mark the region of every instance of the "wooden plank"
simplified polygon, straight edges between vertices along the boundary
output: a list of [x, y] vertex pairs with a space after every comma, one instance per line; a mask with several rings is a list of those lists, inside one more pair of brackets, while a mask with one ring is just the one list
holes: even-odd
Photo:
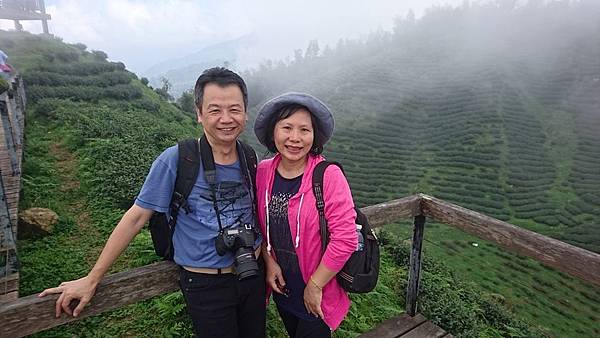
[[0, 303], [5, 302], [13, 301], [17, 299], [18, 299], [18, 292], [16, 291], [12, 292], [11, 292], [4, 294], [0, 294]]
[[471, 210], [425, 195], [421, 195], [424, 214], [431, 217], [440, 222], [448, 224], [475, 236], [495, 243], [509, 251], [532, 258], [546, 265], [596, 285], [600, 285], [600, 254], [595, 253], [542, 235], [493, 218]]
[[12, 302], [0, 305], [0, 318], [2, 318], [0, 328], [0, 337], [21, 337], [76, 320], [117, 308], [166, 293], [178, 290], [178, 267], [172, 262], [164, 261], [114, 274], [104, 278], [98, 287], [97, 291], [91, 302], [77, 318], [64, 314], [59, 318], [55, 318], [55, 302], [59, 295], [51, 295], [40, 299], [35, 295], [20, 298]]
[[13, 20], [43, 20], [41, 19], [48, 20], [52, 17], [48, 14], [36, 12], [25, 11], [21, 11], [13, 9], [7, 8], [0, 8], [0, 19]]
[[399, 337], [406, 338], [440, 338], [446, 335], [446, 331], [440, 328], [436, 325], [428, 321]]
[[9, 276], [5, 278], [0, 279], [0, 294], [5, 294], [13, 292], [18, 290], [19, 282], [18, 278], [20, 274], [16, 273], [14, 273]]
[[417, 309], [417, 304], [420, 282], [420, 278], [422, 259], [422, 245], [424, 234], [425, 216], [419, 215], [415, 217], [413, 232], [413, 236], [409, 264], [409, 279], [407, 287], [406, 300], [406, 311], [408, 315], [415, 316]]
[[400, 219], [412, 217], [421, 214], [420, 205], [421, 196], [417, 195], [413, 195], [406, 197], [362, 208], [361, 211], [367, 216], [372, 227], [379, 227], [399, 220]]
[[359, 336], [359, 338], [395, 338], [411, 330], [425, 322], [426, 322], [426, 318], [420, 314], [415, 315], [417, 316], [412, 317], [407, 314], [402, 314], [402, 315], [391, 318], [379, 325], [374, 329]]

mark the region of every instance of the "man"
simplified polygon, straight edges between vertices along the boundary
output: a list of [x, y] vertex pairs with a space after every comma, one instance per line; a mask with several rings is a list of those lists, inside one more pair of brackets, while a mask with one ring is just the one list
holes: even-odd
[[[198, 79], [195, 88], [195, 100], [198, 122], [203, 125], [204, 134], [212, 151], [216, 169], [216, 180], [213, 191], [206, 179], [202, 164], [192, 191], [187, 199], [188, 208], [179, 211], [173, 239], [174, 260], [180, 267], [180, 284], [197, 337], [265, 337], [265, 332], [264, 273], [260, 272], [256, 277], [239, 280], [232, 269], [234, 254], [229, 252], [222, 256], [217, 253], [215, 245], [221, 223], [223, 228], [230, 228], [238, 224], [254, 224], [251, 189], [246, 185], [236, 147], [237, 139], [244, 129], [247, 121], [247, 88], [240, 76], [224, 68], [207, 69]], [[97, 262], [88, 275], [78, 280], [63, 283], [58, 287], [45, 290], [40, 296], [55, 293], [61, 294], [56, 303], [56, 317], [63, 311], [76, 317], [91, 299], [99, 282], [113, 263], [155, 212], [168, 212], [177, 172], [178, 146], [166, 150], [155, 160], [135, 203], [124, 215], [109, 238]], [[68, 307], [72, 299], [79, 299], [79, 303], [73, 311]], [[259, 248], [261, 239], [258, 234], [253, 248]], [[219, 211], [215, 211], [215, 203]]]

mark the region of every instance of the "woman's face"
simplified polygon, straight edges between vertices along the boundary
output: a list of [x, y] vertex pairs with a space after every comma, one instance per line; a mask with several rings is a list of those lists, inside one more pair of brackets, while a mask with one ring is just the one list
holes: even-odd
[[290, 116], [277, 122], [274, 128], [274, 143], [283, 160], [290, 162], [304, 161], [312, 147], [314, 138], [314, 133], [310, 113], [305, 109], [299, 109]]

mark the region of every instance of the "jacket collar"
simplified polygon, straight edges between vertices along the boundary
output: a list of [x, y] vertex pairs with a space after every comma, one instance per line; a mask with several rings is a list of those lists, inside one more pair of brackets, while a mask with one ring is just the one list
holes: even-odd
[[[312, 175], [313, 171], [317, 164], [326, 159], [321, 155], [314, 155], [309, 153], [306, 166], [305, 166], [301, 185], [298, 192], [300, 194], [302, 194], [312, 190]], [[278, 152], [274, 157], [270, 164], [269, 172], [271, 176], [269, 180], [270, 183], [269, 188], [270, 192], [274, 178], [275, 172], [278, 166], [281, 161], [281, 156]]]

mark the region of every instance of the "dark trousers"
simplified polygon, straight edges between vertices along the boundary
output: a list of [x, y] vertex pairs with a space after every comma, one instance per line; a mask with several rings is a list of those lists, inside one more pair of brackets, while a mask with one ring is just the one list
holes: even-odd
[[265, 338], [266, 313], [264, 272], [262, 268], [259, 276], [239, 281], [235, 274], [224, 274], [218, 275], [195, 273], [180, 268], [180, 286], [186, 302], [188, 313], [191, 317], [195, 334], [201, 338], [215, 337], [222, 338]]
[[322, 319], [312, 320], [306, 320], [298, 318], [297, 316], [277, 306], [278, 311], [290, 338], [331, 338], [331, 330]]

